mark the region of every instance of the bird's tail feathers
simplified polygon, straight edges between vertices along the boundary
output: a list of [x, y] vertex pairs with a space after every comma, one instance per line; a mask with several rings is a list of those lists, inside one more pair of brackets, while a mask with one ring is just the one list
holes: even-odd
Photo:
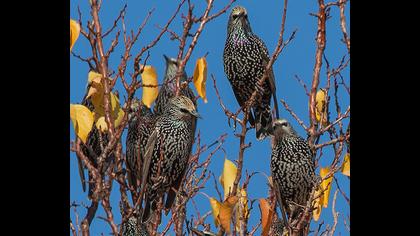
[[256, 137], [258, 140], [262, 140], [268, 136], [271, 129], [272, 123], [272, 119], [271, 110], [269, 106], [265, 106], [267, 107], [257, 107], [254, 112], [255, 114], [255, 119]]

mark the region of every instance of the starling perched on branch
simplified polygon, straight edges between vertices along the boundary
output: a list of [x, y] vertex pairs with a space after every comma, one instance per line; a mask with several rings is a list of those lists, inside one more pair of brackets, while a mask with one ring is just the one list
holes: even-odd
[[[166, 63], [166, 69], [163, 84], [156, 99], [154, 109], [154, 113], [159, 116], [164, 111], [165, 107], [168, 102], [170, 98], [174, 97], [176, 94], [176, 79], [175, 79], [178, 68], [179, 62], [174, 58], [170, 58], [165, 55], [163, 55], [165, 59]], [[193, 92], [188, 85], [184, 86], [186, 87], [182, 86], [181, 87], [180, 95], [184, 95], [193, 101], [193, 102], [196, 107], [196, 100]], [[181, 83], [187, 82], [187, 75], [184, 69], [182, 77], [181, 75], [180, 82]]]
[[[142, 169], [144, 157], [145, 148], [148, 139], [153, 130], [155, 123], [155, 116], [149, 108], [137, 99], [133, 99], [129, 110], [128, 111], [128, 129], [126, 143], [126, 163], [128, 174], [128, 181], [129, 185], [133, 187], [137, 193], [141, 183], [141, 179]], [[135, 194], [131, 196], [133, 196], [133, 202], [135, 203], [137, 200], [137, 195]]]
[[270, 230], [271, 236], [283, 236], [283, 234], [285, 227], [283, 219], [281, 219], [276, 216], [273, 220], [271, 225]]
[[149, 234], [144, 224], [140, 223], [138, 223], [137, 219], [135, 216], [131, 216], [122, 226], [122, 236], [149, 236]]
[[[272, 94], [276, 103], [275, 93], [276, 92], [274, 74], [272, 68], [268, 73], [268, 77], [260, 87], [257, 82], [262, 78], [269, 60], [269, 53], [263, 41], [256, 35], [252, 31], [245, 7], [238, 6], [233, 8], [229, 17], [227, 34], [227, 38], [225, 44], [223, 57], [224, 65], [224, 70], [232, 87], [236, 98], [240, 106], [244, 108], [245, 103], [250, 99], [253, 92], [257, 90], [257, 99], [252, 108], [253, 114], [249, 110], [249, 121], [251, 125], [255, 125], [256, 131], [256, 136], [258, 140], [264, 139], [268, 134], [272, 121], [270, 103]], [[276, 114], [278, 118], [278, 108], [276, 107]]]
[[188, 97], [182, 96], [178, 96], [170, 99], [162, 114], [157, 118], [154, 130], [150, 136], [145, 149], [145, 158], [143, 172], [142, 188], [145, 188], [145, 194], [144, 198], [145, 204], [142, 221], [146, 222], [153, 211], [156, 210], [156, 205], [160, 198], [163, 198], [165, 193], [167, 193], [165, 207], [166, 213], [171, 208], [176, 196], [176, 192], [179, 188], [183, 177], [187, 168], [189, 157], [191, 153], [194, 136], [193, 123], [199, 116], [193, 103]]
[[309, 197], [316, 180], [316, 177], [314, 171], [315, 167], [314, 160], [314, 156], [306, 140], [299, 136], [286, 119], [280, 119], [273, 122], [272, 135], [271, 174], [272, 174], [274, 186], [278, 187], [282, 197], [277, 197], [279, 205], [285, 209], [288, 217], [292, 220], [300, 213], [302, 209], [299, 205], [306, 206]]
[[[98, 159], [102, 153], [103, 150], [109, 142], [109, 138], [108, 133], [104, 133], [98, 130], [94, 124], [89, 134], [85, 145], [82, 144], [81, 149], [84, 155], [88, 158], [95, 168], [98, 168]], [[83, 191], [86, 192], [86, 183], [84, 171], [85, 167], [80, 157], [76, 155], [78, 160], [79, 174], [81, 179]], [[112, 151], [105, 159], [101, 170], [98, 171], [102, 174], [105, 173], [108, 168], [114, 159], [115, 159]], [[94, 190], [95, 185], [92, 174], [89, 171], [88, 176], [89, 176], [88, 185], [88, 197], [91, 198]], [[92, 102], [90, 98], [86, 98], [87, 92], [86, 93], [81, 103], [81, 104], [87, 107], [91, 111], [95, 110]], [[88, 85], [86, 92], [89, 91], [90, 85]]]

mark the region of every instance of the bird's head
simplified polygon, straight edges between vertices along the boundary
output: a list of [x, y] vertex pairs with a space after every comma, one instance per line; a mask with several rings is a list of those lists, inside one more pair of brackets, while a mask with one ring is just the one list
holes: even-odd
[[250, 33], [252, 32], [249, 20], [248, 21], [248, 16], [247, 11], [244, 7], [240, 6], [235, 6], [232, 10], [229, 17], [228, 26], [228, 34], [230, 34], [236, 31], [238, 32], [241, 31], [246, 33]]
[[[164, 57], [166, 64], [166, 69], [165, 74], [164, 81], [166, 81], [175, 77], [180, 63], [176, 58], [171, 58], [165, 55], [162, 56]], [[184, 69], [183, 74], [183, 75], [181, 78], [181, 82], [185, 82], [184, 81], [187, 77]]]
[[277, 139], [279, 139], [286, 136], [296, 136], [297, 134], [296, 132], [290, 124], [286, 119], [278, 119], [274, 121], [272, 125], [272, 130], [269, 131], [270, 135]]
[[170, 99], [167, 107], [172, 114], [173, 115], [178, 118], [183, 119], [201, 118], [198, 112], [197, 111], [195, 106], [192, 101], [188, 97], [181, 95], [180, 96], [176, 96]]

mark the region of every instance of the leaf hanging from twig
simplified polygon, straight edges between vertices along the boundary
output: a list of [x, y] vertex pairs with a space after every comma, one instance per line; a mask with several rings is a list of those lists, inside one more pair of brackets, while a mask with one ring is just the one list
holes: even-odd
[[344, 163], [343, 161], [341, 172], [345, 175], [349, 177], [350, 177], [350, 153], [346, 153], [345, 157], [344, 158]]
[[93, 115], [90, 110], [86, 107], [82, 105], [78, 104], [70, 104], [70, 117], [73, 123], [73, 125], [76, 135], [81, 139], [83, 143], [86, 143], [86, 140], [88, 135], [92, 128], [93, 124]]
[[[88, 74], [88, 79], [89, 89], [86, 98], [90, 98], [94, 107], [94, 119], [96, 123], [96, 127], [103, 132], [108, 131], [108, 126], [105, 120], [104, 97], [104, 88], [102, 82], [102, 75], [91, 70]], [[110, 92], [111, 114], [114, 120], [114, 126], [117, 127], [120, 125], [124, 116], [124, 112], [120, 105], [119, 98], [112, 92]]]
[[158, 95], [158, 87], [157, 75], [156, 71], [154, 67], [149, 65], [140, 65], [140, 67], [144, 69], [141, 75], [143, 86], [142, 100], [145, 105], [146, 105], [149, 109], [157, 97]]
[[221, 177], [219, 179], [223, 187], [224, 191], [224, 199], [226, 199], [232, 190], [237, 173], [237, 168], [235, 164], [231, 161], [226, 158], [225, 157], [224, 165]]
[[221, 203], [214, 198], [209, 198], [210, 204], [212, 208], [212, 212], [214, 220], [215, 225], [217, 228], [220, 224], [219, 218], [218, 218], [220, 210]]
[[330, 178], [325, 179], [323, 178], [325, 177], [330, 173], [331, 169], [330, 167], [320, 168], [320, 175], [324, 180], [322, 181], [321, 185], [323, 192], [323, 197], [324, 195], [322, 202], [323, 207], [326, 208], [328, 207], [328, 201], [331, 188], [332, 176], [328, 177]]
[[325, 127], [328, 123], [328, 119], [327, 121], [328, 115], [328, 111], [326, 102], [327, 94], [325, 89], [322, 88], [318, 90], [316, 94], [316, 119], [318, 123], [321, 122]]
[[75, 20], [71, 19], [70, 20], [70, 50], [71, 52], [72, 48], [80, 33], [80, 26]]
[[235, 206], [238, 201], [238, 197], [236, 196], [230, 196], [221, 204], [218, 218], [222, 227], [228, 235], [229, 234], [230, 234], [231, 229], [230, 228], [230, 224], [232, 216], [233, 211]]
[[269, 232], [271, 225], [274, 212], [267, 200], [263, 198], [259, 199], [259, 206], [261, 215], [262, 231], [262, 236], [267, 236]]
[[196, 61], [196, 65], [194, 71], [193, 82], [196, 89], [199, 95], [204, 101], [206, 104], [208, 101], [206, 95], [206, 90], [207, 70], [207, 63], [205, 57], [201, 57], [203, 58], [200, 58]]

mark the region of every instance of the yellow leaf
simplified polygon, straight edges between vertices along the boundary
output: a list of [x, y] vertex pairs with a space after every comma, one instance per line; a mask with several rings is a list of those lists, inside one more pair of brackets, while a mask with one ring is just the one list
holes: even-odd
[[321, 122], [321, 118], [322, 119], [322, 123], [325, 127], [327, 124], [328, 112], [326, 108], [326, 96], [327, 98], [326, 90], [321, 88], [321, 89], [317, 91], [316, 96], [316, 118], [317, 122]]
[[222, 186], [224, 186], [224, 184], [222, 176], [223, 174], [219, 176], [219, 181]]
[[75, 20], [71, 19], [70, 20], [70, 50], [71, 52], [72, 48], [80, 33], [80, 26]]
[[[145, 105], [146, 105], [149, 109], [157, 97], [158, 95], [158, 87], [157, 74], [155, 68], [149, 65], [145, 65], [143, 73], [141, 74], [142, 80], [143, 85], [149, 85], [149, 86], [144, 86], [143, 89], [142, 100]], [[143, 65], [141, 65], [140, 68], [143, 68]], [[150, 85], [154, 87], [149, 87]]]
[[196, 65], [194, 71], [193, 82], [196, 89], [199, 95], [204, 101], [206, 103], [207, 103], [206, 90], [207, 70], [207, 63], [205, 57], [204, 57], [197, 59]]
[[263, 198], [262, 198], [260, 199], [259, 200], [259, 206], [261, 215], [262, 229], [262, 236], [267, 236], [269, 232], [271, 226], [273, 214], [274, 212], [267, 200]]
[[98, 118], [95, 123], [97, 129], [101, 131], [102, 132], [106, 132], [108, 129], [107, 122], [106, 124], [105, 118], [106, 117], [102, 116]]
[[119, 108], [116, 111], [116, 119], [114, 121], [115, 127], [119, 127], [119, 126], [121, 123], [124, 117], [125, 113], [121, 107], [117, 107]]
[[231, 161], [226, 158], [225, 158], [223, 170], [221, 178], [221, 182], [223, 183], [224, 194], [224, 198], [225, 200], [231, 191], [232, 193], [234, 183], [236, 176], [237, 172], [237, 168], [235, 164]]
[[101, 83], [102, 74], [92, 71], [91, 70], [88, 74], [88, 84], [94, 83], [98, 84], [102, 84]]
[[[323, 200], [323, 195], [320, 195], [322, 191], [321, 192], [321, 188], [317, 188], [315, 192], [315, 196], [316, 198], [314, 200], [314, 204], [313, 217], [314, 221], [318, 221], [322, 210]], [[316, 197], [318, 196], [320, 197]]]
[[[99, 119], [104, 119], [99, 121], [99, 124], [96, 124], [96, 127], [103, 132], [108, 129], [104, 116], [105, 116], [104, 101], [104, 88], [102, 82], [102, 75], [91, 70], [88, 74], [88, 84], [90, 87], [88, 91], [87, 98], [90, 98], [94, 107], [95, 116], [95, 120], [97, 123]], [[114, 121], [114, 127], [118, 127], [122, 120], [124, 116], [124, 112], [120, 105], [119, 98], [112, 92], [110, 92], [111, 114]]]
[[[328, 201], [331, 188], [332, 176], [328, 177], [330, 178], [324, 179], [321, 183], [321, 187], [324, 192], [323, 193], [323, 197], [322, 204], [324, 208], [327, 208], [328, 206]], [[331, 171], [330, 167], [326, 167], [324, 168], [320, 168], [320, 174], [321, 178], [323, 178], [327, 176], [330, 172]]]
[[229, 233], [230, 235], [230, 224], [232, 216], [233, 210], [238, 200], [238, 197], [236, 196], [230, 196], [221, 204], [219, 214], [219, 220], [222, 227], [228, 235]]
[[112, 115], [114, 120], [114, 126], [117, 127], [119, 126], [122, 121], [124, 115], [124, 111], [122, 109], [120, 105], [119, 99], [115, 94], [111, 92], [110, 94], [111, 100]]
[[212, 212], [215, 224], [215, 225], [217, 228], [220, 224], [219, 218], [218, 218], [220, 210], [221, 204], [221, 203], [214, 198], [209, 198], [210, 204], [212, 208]]
[[78, 104], [70, 104], [70, 117], [73, 123], [74, 129], [77, 136], [85, 143], [88, 135], [92, 128], [94, 119], [93, 120], [93, 115], [90, 110], [86, 107], [82, 105]]
[[[104, 111], [103, 112], [103, 100], [104, 90], [101, 79], [102, 79], [102, 75], [91, 70], [88, 74], [88, 82], [89, 88], [88, 93], [86, 98], [90, 98], [91, 96], [91, 100], [94, 106], [96, 111], [102, 115], [103, 115]], [[98, 108], [102, 108], [101, 112], [100, 109]]]
[[342, 171], [343, 174], [349, 177], [350, 177], [350, 153], [346, 153], [345, 158], [344, 156], [344, 160], [341, 171]]

